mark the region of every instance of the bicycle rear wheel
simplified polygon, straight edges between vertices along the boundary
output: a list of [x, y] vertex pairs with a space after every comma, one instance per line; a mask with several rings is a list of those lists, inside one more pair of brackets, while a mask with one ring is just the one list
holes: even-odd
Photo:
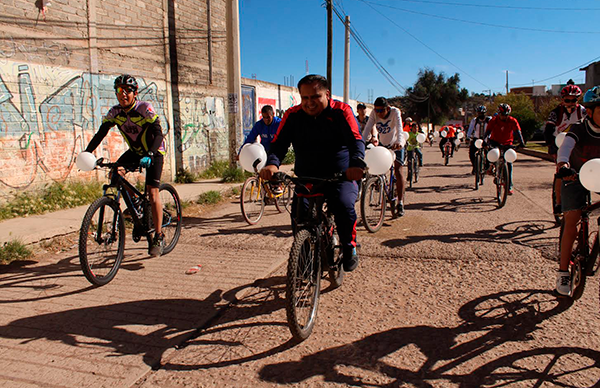
[[378, 231], [382, 227], [385, 213], [386, 202], [385, 195], [385, 190], [383, 178], [378, 176], [368, 178], [364, 186], [360, 204], [362, 221], [365, 227], [369, 232], [374, 233]]
[[419, 178], [419, 174], [420, 170], [419, 161], [418, 157], [415, 157], [413, 161], [413, 167], [414, 183], [417, 183]]
[[289, 257], [286, 282], [286, 313], [289, 328], [293, 337], [297, 340], [301, 341], [309, 337], [316, 322], [320, 292], [321, 270], [321, 264], [319, 260], [319, 255], [316, 250], [314, 238], [308, 230], [302, 229], [296, 233]]
[[496, 198], [497, 196], [498, 207], [501, 208], [505, 205], [507, 199], [508, 191], [508, 168], [505, 162], [500, 166], [500, 170], [497, 175], [496, 182], [497, 193]]
[[562, 213], [556, 213], [555, 211], [556, 207], [557, 209], [558, 203], [556, 188], [556, 183], [559, 178], [558, 179], [555, 175], [552, 186], [552, 209], [554, 218], [556, 223], [560, 225], [562, 218]]
[[412, 188], [413, 184], [414, 167], [414, 163], [413, 163], [415, 159], [414, 156], [411, 158], [409, 158], [407, 165], [407, 181], [409, 185], [409, 188]]
[[450, 148], [447, 146], [445, 146], [444, 151], [445, 149], [444, 156], [444, 165], [448, 165], [450, 156]]
[[101, 197], [92, 203], [88, 209], [83, 219], [79, 239], [79, 256], [81, 268], [87, 280], [94, 285], [101, 286], [110, 282], [115, 276], [123, 259], [125, 242], [125, 231], [123, 218], [118, 204], [109, 197]]
[[172, 185], [164, 183], [160, 185], [159, 193], [163, 209], [162, 228], [162, 233], [164, 233], [164, 243], [163, 254], [166, 254], [172, 251], [176, 245], [181, 234], [182, 224], [182, 211], [180, 199], [176, 190]]
[[265, 203], [264, 202], [264, 192], [261, 187], [258, 177], [254, 176], [255, 177], [249, 177], [244, 183], [242, 189], [240, 201], [241, 211], [244, 218], [248, 224], [253, 225], [257, 223], [263, 216]]

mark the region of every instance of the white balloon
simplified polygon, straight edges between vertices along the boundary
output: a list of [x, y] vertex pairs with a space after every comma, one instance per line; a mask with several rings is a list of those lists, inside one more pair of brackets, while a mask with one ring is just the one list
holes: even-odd
[[96, 158], [92, 153], [88, 152], [81, 152], [78, 156], [77, 155], [76, 164], [79, 169], [83, 171], [91, 171], [96, 167], [96, 163], [97, 159]]
[[487, 158], [490, 162], [494, 163], [498, 160], [500, 156], [500, 152], [498, 148], [492, 148], [487, 154]]
[[374, 175], [378, 175], [386, 173], [391, 167], [393, 162], [393, 158], [390, 152], [386, 148], [381, 146], [377, 146], [365, 152], [365, 160], [370, 174]]
[[366, 149], [370, 149], [375, 147], [372, 143], [368, 143], [366, 146]]
[[444, 130], [440, 132], [440, 136], [444, 138], [447, 136], [447, 132]]
[[407, 139], [403, 136], [401, 136], [399, 140], [399, 143], [401, 148], [405, 146], [406, 144]]
[[416, 138], [419, 143], [424, 143], [426, 139], [426, 138], [425, 134], [421, 133], [420, 133], [418, 134], [417, 134]]
[[483, 146], [483, 140], [481, 139], [477, 139], [475, 142], [475, 147], [479, 149], [481, 149]]
[[454, 142], [455, 146], [456, 144], [457, 146], [461, 144], [461, 143], [460, 139], [455, 139]]
[[390, 153], [392, 156], [392, 161], [393, 163], [396, 159], [396, 153], [395, 151], [391, 149], [387, 149]]
[[259, 162], [257, 166], [257, 170], [261, 169], [265, 166], [267, 158], [266, 152], [262, 144], [259, 143], [245, 144], [240, 152], [239, 159], [240, 164], [243, 169], [250, 172], [255, 172], [253, 165], [257, 159], [260, 159], [260, 164]]
[[514, 163], [517, 159], [517, 154], [513, 149], [509, 149], [505, 152], [504, 156], [505, 160], [510, 163]]
[[408, 140], [409, 136], [409, 132], [403, 131], [401, 132], [403, 133], [401, 133], [405, 140], [405, 141]]
[[458, 131], [457, 137], [458, 139], [462, 139], [464, 136], [464, 134], [461, 130], [459, 133]]
[[434, 131], [434, 135], [435, 137], [439, 137], [440, 135], [439, 131]]
[[579, 178], [582, 185], [587, 189], [593, 192], [600, 192], [600, 159], [596, 158], [588, 161], [582, 166], [579, 172]]
[[556, 146], [560, 148], [566, 136], [566, 132], [561, 132], [556, 136], [555, 141]]

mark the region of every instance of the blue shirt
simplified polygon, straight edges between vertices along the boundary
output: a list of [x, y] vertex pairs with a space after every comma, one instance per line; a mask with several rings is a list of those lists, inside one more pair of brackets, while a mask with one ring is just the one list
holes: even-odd
[[271, 142], [272, 142], [278, 129], [281, 119], [278, 117], [276, 115], [270, 125], [266, 125], [262, 119], [256, 122], [252, 129], [246, 138], [243, 144], [254, 143], [254, 142], [259, 134], [261, 138], [261, 143], [265, 149], [268, 154], [269, 151]]

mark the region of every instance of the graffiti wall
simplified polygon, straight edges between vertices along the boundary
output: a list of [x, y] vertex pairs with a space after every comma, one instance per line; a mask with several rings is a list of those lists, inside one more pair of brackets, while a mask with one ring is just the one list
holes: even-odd
[[[81, 173], [75, 166], [76, 155], [83, 150], [99, 127], [103, 116], [116, 102], [113, 86], [114, 76], [94, 75], [54, 64], [41, 65], [9, 60], [11, 59], [0, 54], [0, 150], [0, 199], [5, 199], [16, 191], [32, 189], [47, 183], [60, 182], [73, 178], [96, 178], [95, 173]], [[167, 149], [170, 153], [172, 142], [165, 110], [166, 104], [165, 83], [158, 84], [150, 80], [139, 79], [139, 99], [151, 102], [159, 115], [167, 141]], [[103, 156], [112, 160], [116, 159], [128, 147], [115, 127], [95, 152], [98, 157]], [[171, 177], [171, 158], [166, 158], [164, 177]]]

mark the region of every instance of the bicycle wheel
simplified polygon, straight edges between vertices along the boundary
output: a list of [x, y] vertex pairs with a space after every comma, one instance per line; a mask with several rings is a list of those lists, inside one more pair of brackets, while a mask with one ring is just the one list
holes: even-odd
[[481, 153], [478, 152], [476, 155], [475, 170], [475, 190], [478, 190], [480, 181], [480, 176], [482, 172], [480, 169], [481, 161], [481, 157], [482, 159]]
[[484, 179], [486, 174], [486, 167], [485, 154], [481, 150], [479, 157], [479, 162], [478, 166], [479, 174], [480, 179], [479, 184], [481, 187], [484, 183]]
[[414, 157], [410, 158], [409, 159], [407, 165], [407, 181], [409, 185], [409, 188], [412, 188], [413, 183], [414, 167], [414, 163], [413, 163], [415, 159]]
[[496, 182], [497, 193], [496, 198], [497, 196], [498, 207], [501, 208], [505, 205], [508, 193], [508, 168], [505, 162], [500, 167], [497, 175]]
[[450, 156], [450, 148], [447, 146], [445, 146], [444, 151], [444, 165], [448, 165]]
[[389, 203], [391, 210], [391, 214], [393, 219], [397, 218], [398, 216], [397, 212], [398, 196], [396, 184], [396, 176], [394, 175], [391, 180], [389, 190], [389, 195], [387, 195], [387, 199]]
[[115, 201], [107, 197], [101, 197], [92, 203], [88, 209], [83, 219], [79, 239], [79, 257], [82, 271], [89, 282], [95, 285], [101, 286], [110, 282], [115, 276], [123, 259], [125, 242], [125, 231], [123, 218], [118, 205]]
[[286, 285], [286, 312], [288, 324], [292, 335], [295, 339], [301, 341], [309, 337], [315, 325], [317, 314], [320, 291], [321, 271], [321, 266], [318, 253], [316, 251], [314, 237], [307, 229], [302, 229], [297, 232], [291, 249], [288, 263]]
[[554, 209], [556, 209], [558, 204], [557, 201], [556, 182], [558, 178], [555, 176], [553, 181], [552, 188], [552, 209], [554, 218], [556, 223], [560, 225], [562, 218], [562, 213], [556, 213], [555, 214]]
[[[339, 236], [334, 222], [334, 218], [331, 214], [328, 218], [328, 225], [333, 225], [333, 230], [331, 238], [329, 239], [327, 248], [329, 257], [328, 258], [329, 262], [322, 267], [327, 267], [327, 269], [332, 290], [338, 288], [342, 285], [345, 274], [341, 261], [341, 247], [339, 241]], [[323, 260], [323, 264], [325, 264], [325, 260]]]
[[289, 211], [290, 209], [293, 192], [293, 184], [287, 184], [289, 185], [284, 185], [283, 189], [283, 193], [275, 198], [275, 205], [278, 211], [281, 213], [284, 211]]
[[418, 158], [414, 158], [413, 164], [414, 162], [413, 168], [414, 182], [417, 183], [419, 178], [419, 174], [420, 168]]
[[[577, 228], [577, 236], [573, 244], [570, 262], [570, 266], [569, 270], [571, 275], [571, 296], [574, 300], [579, 299], [582, 295], [585, 287], [587, 275], [585, 271], [583, 270], [580, 259], [583, 257], [587, 257], [589, 252], [586, 252], [586, 248], [581, 246], [582, 237], [581, 224], [579, 224]], [[562, 239], [564, 228], [564, 221], [562, 219], [559, 233], [558, 256], [560, 261]]]
[[164, 234], [164, 243], [163, 254], [166, 254], [172, 251], [176, 245], [181, 234], [182, 224], [182, 214], [181, 201], [175, 188], [169, 184], [164, 183], [160, 185], [159, 193], [163, 209], [162, 230]]
[[385, 213], [386, 200], [385, 197], [385, 190], [383, 178], [379, 176], [373, 176], [368, 179], [364, 185], [360, 205], [362, 222], [367, 230], [372, 233], [377, 232], [382, 227]]
[[244, 218], [248, 224], [253, 225], [257, 223], [261, 218], [264, 212], [264, 192], [261, 187], [258, 177], [254, 176], [255, 177], [249, 177], [244, 183], [242, 189], [240, 201], [241, 211]]

